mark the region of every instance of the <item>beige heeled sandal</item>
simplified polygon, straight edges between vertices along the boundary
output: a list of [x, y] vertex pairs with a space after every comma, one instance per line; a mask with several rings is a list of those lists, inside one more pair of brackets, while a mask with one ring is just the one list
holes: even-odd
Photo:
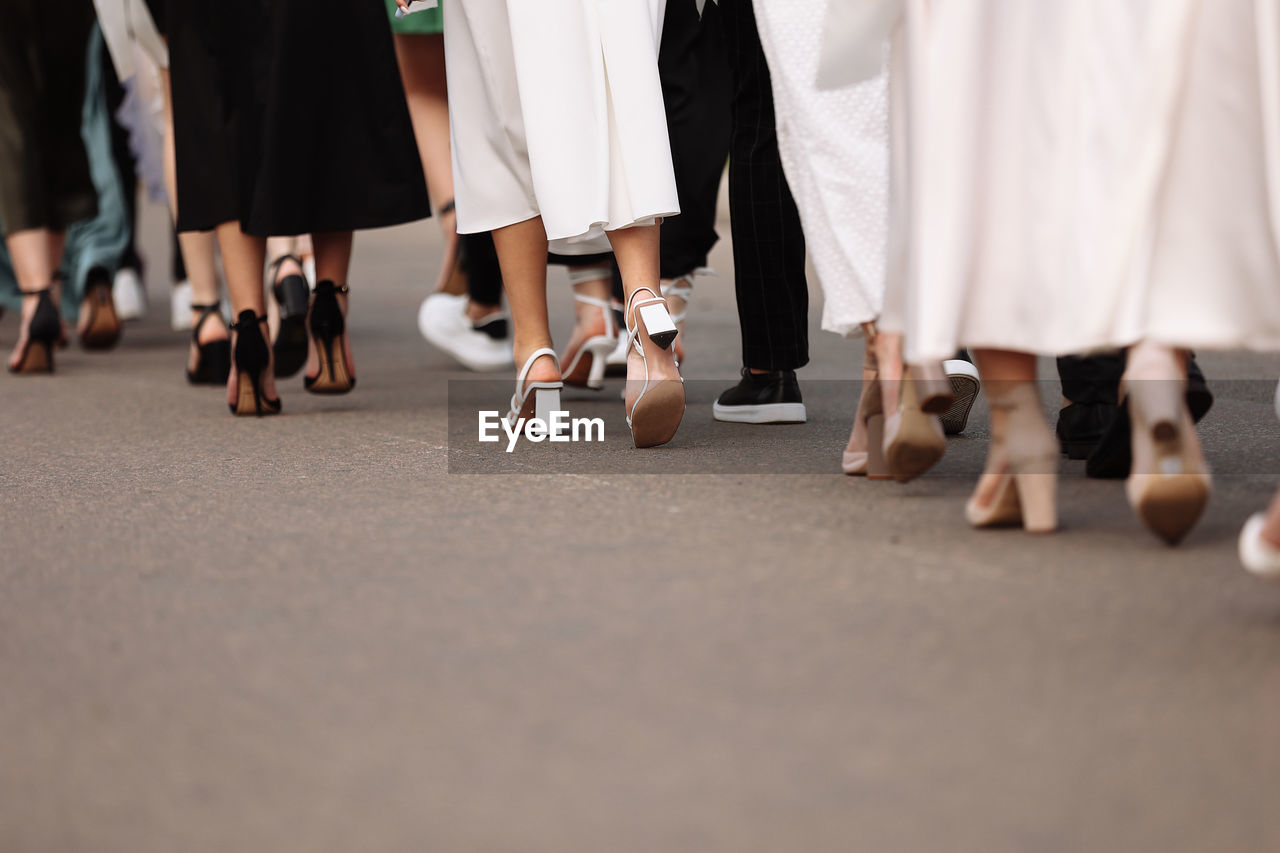
[[1145, 525], [1169, 545], [1176, 545], [1190, 532], [1204, 511], [1211, 493], [1211, 476], [1200, 452], [1194, 424], [1185, 402], [1185, 381], [1168, 380], [1124, 381], [1120, 387], [1127, 397], [1132, 425], [1132, 471], [1126, 483], [1128, 501]]
[[[993, 419], [992, 435], [986, 468], [978, 487], [966, 506], [966, 517], [972, 526], [980, 528], [1020, 525], [1030, 533], [1048, 533], [1057, 529], [1056, 487], [1057, 483], [1058, 445], [1044, 418], [1034, 384], [1027, 382], [1009, 386], [1002, 383], [987, 386], [992, 409], [1004, 411], [1004, 419]], [[989, 494], [989, 500], [979, 501], [981, 494]], [[998, 482], [992, 486], [989, 478], [997, 478]]]

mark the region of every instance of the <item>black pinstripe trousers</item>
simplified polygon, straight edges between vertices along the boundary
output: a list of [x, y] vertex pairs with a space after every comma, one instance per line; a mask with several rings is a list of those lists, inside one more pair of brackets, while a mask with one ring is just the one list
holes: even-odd
[[729, 171], [729, 190], [737, 300], [742, 338], [744, 367], [777, 370], [802, 368], [808, 361], [808, 291], [805, 270], [805, 244], [799, 215], [783, 173], [777, 143], [770, 76], [756, 27], [752, 0], [719, 0], [719, 17], [725, 30], [727, 52], [733, 73], [732, 130]]

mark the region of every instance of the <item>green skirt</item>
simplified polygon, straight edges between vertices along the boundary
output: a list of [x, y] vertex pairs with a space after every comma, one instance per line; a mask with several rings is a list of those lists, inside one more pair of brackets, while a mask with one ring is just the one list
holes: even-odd
[[443, 23], [441, 9], [437, 8], [411, 14], [398, 19], [394, 17], [397, 6], [395, 0], [384, 0], [391, 20], [391, 28], [393, 33], [410, 35], [441, 34], [443, 30]]

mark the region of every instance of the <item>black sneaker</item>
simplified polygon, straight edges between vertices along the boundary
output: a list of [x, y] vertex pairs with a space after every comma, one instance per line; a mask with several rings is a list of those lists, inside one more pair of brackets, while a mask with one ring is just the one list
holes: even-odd
[[744, 367], [741, 382], [720, 395], [713, 407], [714, 418], [718, 421], [757, 424], [780, 423], [805, 423], [807, 416], [795, 372], [791, 370], [782, 370], [761, 374], [754, 374]]
[[1085, 460], [1095, 451], [1116, 415], [1118, 406], [1108, 403], [1090, 403], [1074, 402], [1059, 410], [1056, 431], [1062, 453], [1072, 460]]

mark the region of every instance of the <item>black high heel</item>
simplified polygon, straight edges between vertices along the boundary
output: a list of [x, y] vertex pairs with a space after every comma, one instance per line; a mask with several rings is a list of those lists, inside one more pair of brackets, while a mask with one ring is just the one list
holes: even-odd
[[281, 400], [265, 398], [262, 389], [263, 375], [270, 361], [270, 350], [259, 325], [266, 322], [266, 316], [257, 316], [251, 309], [240, 312], [237, 322], [229, 328], [238, 334], [234, 347], [234, 364], [238, 379], [238, 391], [236, 404], [228, 403], [231, 413], [239, 416], [254, 415], [273, 415], [281, 412]]
[[186, 375], [190, 384], [225, 385], [229, 375], [231, 364], [231, 353], [230, 340], [224, 339], [201, 343], [199, 337], [202, 326], [211, 316], [217, 316], [220, 309], [220, 300], [210, 304], [191, 304], [192, 309], [201, 311], [201, 315], [193, 327], [192, 340], [197, 349], [196, 369], [187, 369]]
[[304, 382], [306, 390], [319, 394], [346, 394], [355, 387], [356, 379], [347, 362], [345, 352], [345, 321], [336, 295], [349, 293], [347, 285], [336, 286], [332, 281], [326, 280], [317, 284], [309, 322], [310, 331], [314, 339], [319, 363], [319, 373], [315, 376], [306, 376]]
[[279, 377], [288, 377], [297, 373], [306, 363], [308, 346], [306, 322], [310, 292], [306, 278], [301, 274], [295, 273], [275, 282], [280, 266], [287, 261], [292, 261], [302, 268], [302, 260], [295, 255], [287, 254], [274, 259], [268, 268], [268, 277], [273, 295], [279, 306], [280, 325], [273, 347], [274, 359], [274, 376]]
[[35, 291], [21, 291], [23, 296], [36, 296], [38, 300], [36, 309], [29, 322], [27, 340], [22, 356], [16, 365], [10, 364], [9, 371], [15, 374], [50, 373], [54, 371], [54, 348], [62, 337], [63, 332], [60, 314], [52, 299], [50, 287]]
[[120, 339], [123, 325], [115, 310], [112, 289], [114, 280], [103, 267], [94, 267], [89, 271], [81, 304], [80, 339], [82, 347], [87, 350], [105, 350], [114, 347]]

